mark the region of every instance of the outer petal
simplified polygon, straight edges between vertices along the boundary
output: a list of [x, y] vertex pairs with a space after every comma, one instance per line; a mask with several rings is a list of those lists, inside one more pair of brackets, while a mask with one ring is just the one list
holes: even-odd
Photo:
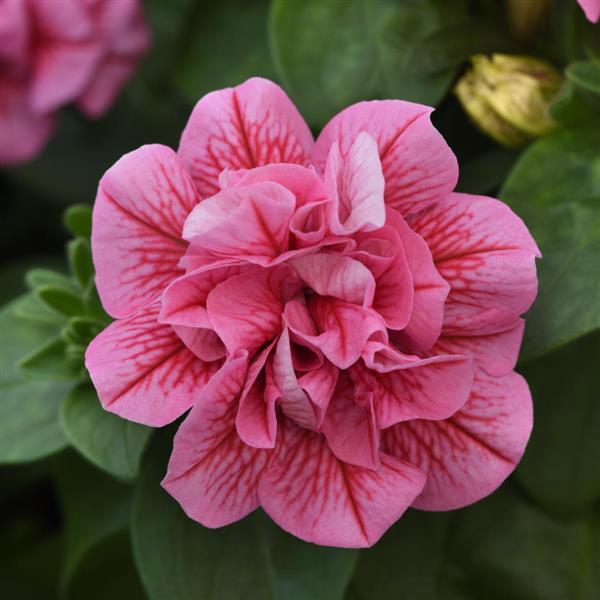
[[43, 116], [37, 115], [32, 111], [27, 98], [27, 89], [20, 83], [7, 79], [0, 84], [0, 164], [5, 165], [17, 164], [32, 158], [40, 151], [54, 130], [55, 122], [55, 115]]
[[425, 241], [411, 230], [403, 219], [396, 211], [388, 210], [387, 215], [387, 221], [399, 234], [402, 240], [408, 265], [412, 275], [414, 292], [413, 301], [413, 308], [409, 322], [402, 332], [398, 336], [398, 341], [416, 352], [429, 350], [441, 333], [445, 303], [450, 289], [449, 285], [440, 274], [435, 267], [431, 253]]
[[203, 199], [218, 192], [218, 176], [225, 169], [247, 169], [272, 163], [285, 163], [306, 164], [313, 141], [310, 130], [292, 103], [279, 86], [265, 79], [253, 78], [238, 86], [210, 93], [198, 102], [183, 133], [179, 149], [179, 154], [189, 169]]
[[2, 62], [3, 76], [7, 73], [11, 73], [13, 68], [18, 70], [26, 66], [28, 55], [28, 44], [30, 37], [30, 25], [27, 7], [24, 2], [0, 2], [0, 59]]
[[[290, 284], [285, 267], [274, 270], [258, 269], [232, 277], [215, 287], [210, 293], [207, 299], [208, 316], [212, 326], [224, 343], [228, 351], [232, 353], [239, 349], [247, 349], [250, 355], [278, 335], [281, 330], [281, 316], [286, 298], [286, 286]], [[290, 293], [296, 293], [297, 288]]]
[[127, 419], [152, 426], [162, 426], [174, 420], [194, 404], [198, 393], [218, 368], [218, 363], [205, 363], [188, 350], [169, 325], [162, 325], [157, 322], [158, 306], [154, 304], [144, 308], [128, 319], [114, 322], [93, 340], [86, 351], [85, 363], [104, 408]]
[[181, 272], [177, 264], [187, 245], [181, 238], [181, 230], [186, 217], [198, 201], [193, 183], [172, 150], [161, 145], [149, 145], [127, 154], [108, 170], [101, 180], [93, 214], [92, 248], [96, 273], [96, 283], [104, 307], [113, 317], [120, 318], [130, 314], [156, 297]]
[[363, 352], [364, 364], [358, 363], [351, 368], [350, 373], [353, 379], [359, 396], [373, 395], [373, 402], [378, 428], [387, 428], [399, 422], [415, 419], [441, 420], [450, 416], [462, 407], [469, 397], [473, 379], [472, 359], [462, 356], [438, 356], [426, 359], [404, 355], [383, 344], [376, 342], [369, 342]]
[[439, 339], [431, 350], [431, 354], [459, 354], [473, 357], [477, 366], [490, 375], [498, 377], [508, 374], [514, 369], [517, 361], [525, 324], [523, 320], [519, 319], [514, 326], [497, 333], [475, 336], [443, 336]]
[[427, 473], [427, 483], [421, 496], [415, 501], [414, 506], [426, 510], [450, 510], [468, 505], [488, 495], [495, 490], [514, 469], [522, 456], [532, 428], [532, 401], [526, 382], [520, 375], [513, 373], [500, 378], [494, 378], [486, 375], [481, 371], [476, 371], [474, 384], [470, 399], [465, 406], [452, 417], [444, 421], [411, 421], [397, 425], [384, 432], [384, 448], [393, 455], [418, 466]]
[[330, 448], [337, 458], [349, 464], [371, 469], [376, 469], [380, 466], [379, 443], [380, 432], [376, 424], [373, 406], [373, 395], [368, 391], [358, 405], [356, 399], [356, 390], [350, 377], [345, 373], [339, 378], [337, 386], [330, 403], [322, 429]]
[[285, 530], [308, 542], [341, 547], [365, 547], [374, 544], [391, 524], [398, 519], [419, 493], [425, 481], [425, 475], [418, 469], [383, 453], [379, 469], [375, 471], [347, 464], [338, 460], [329, 448], [323, 436], [298, 427], [286, 420], [286, 427], [277, 459], [261, 476], [258, 493], [261, 505], [271, 518]]
[[398, 100], [359, 102], [342, 111], [327, 124], [317, 140], [312, 155], [313, 161], [323, 171], [332, 144], [339, 142], [342, 157], [347, 156], [350, 148], [361, 131], [365, 131], [377, 141], [385, 182], [385, 200], [387, 205], [398, 210], [404, 215], [419, 211], [433, 204], [455, 188], [458, 176], [458, 167], [455, 157], [443, 138], [432, 125], [429, 118], [432, 108]]
[[578, 0], [579, 4], [583, 10], [588, 20], [594, 23], [598, 22], [600, 18], [600, 0]]
[[94, 31], [94, 23], [89, 6], [79, 0], [62, 0], [58, 2], [49, 2], [45, 0], [27, 0], [27, 4], [35, 20], [38, 34], [46, 38], [74, 41], [80, 41], [91, 36]]
[[254, 510], [258, 505], [256, 490], [257, 482], [268, 461], [270, 452], [249, 447], [240, 440], [235, 429], [235, 415], [238, 397], [245, 378], [247, 361], [245, 353], [234, 357], [226, 363], [199, 395], [197, 404], [177, 431], [167, 473], [162, 485], [181, 505], [188, 516], [207, 527], [216, 528], [235, 522]]
[[361, 231], [370, 231], [382, 227], [385, 222], [384, 179], [377, 144], [367, 132], [360, 132], [350, 147], [345, 160], [341, 157], [338, 142], [333, 142], [328, 157], [324, 178], [330, 191], [331, 202], [328, 207], [328, 217], [331, 233], [338, 235], [346, 235]]
[[537, 293], [537, 283], [534, 256], [540, 256], [538, 248], [523, 222], [505, 204], [490, 198], [460, 194], [452, 194], [435, 206], [410, 220], [411, 227], [425, 239], [431, 251], [438, 271], [451, 286], [444, 317], [444, 332], [450, 334], [468, 331], [472, 333], [484, 333], [505, 329], [530, 307]]
[[270, 182], [262, 182], [238, 188], [231, 187], [206, 200], [194, 208], [184, 224], [183, 237], [195, 245], [218, 256], [244, 259], [264, 265], [288, 249], [289, 223], [295, 208], [295, 199], [292, 193], [281, 185]]

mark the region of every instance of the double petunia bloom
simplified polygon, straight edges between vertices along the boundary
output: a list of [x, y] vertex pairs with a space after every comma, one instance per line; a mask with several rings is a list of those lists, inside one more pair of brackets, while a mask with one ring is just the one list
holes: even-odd
[[53, 132], [59, 109], [72, 102], [88, 117], [98, 117], [109, 108], [121, 88], [134, 71], [140, 57], [149, 47], [149, 31], [142, 14], [140, 0], [0, 0], [0, 164], [13, 164], [28, 160], [38, 153]]
[[85, 361], [104, 408], [125, 418], [152, 426], [164, 426], [191, 409], [178, 429], [164, 485], [190, 517], [211, 528], [235, 522], [260, 506], [284, 529], [305, 540], [325, 545], [360, 547], [372, 545], [410, 506], [427, 510], [447, 510], [467, 505], [491, 493], [512, 471], [522, 455], [532, 427], [532, 404], [526, 381], [513, 371], [524, 329], [521, 317], [536, 296], [535, 257], [540, 254], [525, 225], [506, 205], [492, 198], [454, 193], [458, 172], [456, 159], [430, 121], [428, 107], [396, 100], [361, 102], [334, 116], [314, 143], [310, 130], [283, 91], [268, 80], [252, 79], [237, 87], [210, 93], [199, 101], [183, 134], [178, 152], [159, 145], [145, 146], [121, 158], [102, 178], [94, 210], [92, 242], [98, 290], [105, 308], [116, 320], [91, 343]]

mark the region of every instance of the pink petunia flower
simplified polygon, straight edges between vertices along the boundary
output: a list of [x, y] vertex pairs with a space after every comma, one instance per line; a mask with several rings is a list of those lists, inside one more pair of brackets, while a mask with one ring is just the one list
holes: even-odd
[[579, 4], [583, 10], [588, 20], [594, 23], [598, 22], [600, 18], [600, 0], [577, 0]]
[[352, 548], [372, 545], [410, 506], [428, 510], [448, 510], [472, 503], [494, 491], [519, 462], [532, 428], [532, 403], [526, 382], [513, 372], [523, 331], [521, 315], [532, 305], [537, 289], [535, 258], [539, 252], [525, 225], [506, 205], [492, 198], [453, 193], [457, 178], [457, 160], [430, 121], [430, 107], [396, 100], [361, 102], [335, 116], [314, 143], [308, 127], [282, 89], [269, 81], [254, 78], [237, 87], [214, 92], [200, 99], [183, 134], [178, 152], [159, 145], [145, 146], [121, 158], [102, 178], [94, 210], [92, 244], [99, 293], [105, 308], [116, 320], [90, 344], [85, 359], [104, 408], [128, 419], [154, 426], [164, 426], [192, 408], [176, 434], [164, 486], [190, 517], [211, 528], [235, 522], [260, 506], [283, 528], [306, 541]]
[[140, 57], [149, 46], [149, 31], [143, 18], [139, 0], [0, 0], [0, 164], [13, 164], [29, 160], [39, 152], [53, 132], [57, 112], [62, 106], [74, 102], [87, 117], [98, 117], [106, 111], [125, 82], [131, 75]]

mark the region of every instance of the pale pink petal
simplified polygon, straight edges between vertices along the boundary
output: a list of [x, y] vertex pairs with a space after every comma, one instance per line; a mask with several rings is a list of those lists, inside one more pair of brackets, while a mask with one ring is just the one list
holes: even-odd
[[[257, 268], [254, 270], [234, 276], [216, 286], [209, 294], [206, 303], [210, 322], [230, 353], [246, 348], [251, 355], [264, 343], [270, 341], [281, 332], [281, 316], [288, 293], [286, 287], [292, 283], [292, 278], [287, 267], [270, 270]], [[300, 285], [298, 281], [296, 288], [289, 292], [293, 297]]]
[[[223, 343], [217, 335], [212, 329], [182, 326], [180, 325], [173, 325], [173, 329], [185, 345], [189, 349], [202, 360], [208, 362], [224, 358], [226, 354], [226, 350]], [[160, 315], [158, 321], [161, 322]]]
[[241, 187], [230, 187], [197, 205], [186, 220], [182, 236], [193, 244], [220, 257], [244, 259], [264, 265], [288, 249], [289, 223], [295, 208], [295, 199], [292, 193], [281, 185], [270, 182], [263, 182]]
[[254, 268], [237, 261], [223, 260], [205, 266], [175, 279], [165, 290], [161, 299], [161, 310], [159, 318], [160, 322], [191, 327], [211, 327], [206, 307], [206, 301], [209, 294], [218, 284], [234, 276]]
[[361, 401], [360, 406], [355, 399], [355, 394], [359, 392], [355, 388], [351, 378], [344, 372], [340, 377], [329, 405], [322, 429], [331, 450], [338, 459], [350, 464], [370, 469], [378, 469], [381, 463], [379, 452], [379, 442], [380, 432], [376, 424], [373, 406], [373, 394], [367, 391]]
[[304, 284], [314, 292], [322, 296], [327, 296], [368, 307], [372, 304], [375, 288], [375, 281], [369, 269], [360, 262], [349, 257], [326, 253], [312, 254], [289, 260], [288, 264], [292, 266]]
[[235, 421], [237, 432], [242, 441], [250, 446], [257, 448], [274, 448], [277, 434], [277, 419], [275, 409], [275, 404], [279, 396], [278, 391], [272, 377], [265, 369], [265, 363], [269, 358], [277, 340], [273, 340], [267, 347], [262, 350], [249, 367], [240, 398], [239, 406]]
[[376, 278], [375, 292], [372, 307], [383, 318], [387, 327], [391, 329], [404, 329], [409, 322], [413, 311], [414, 293], [413, 277], [409, 268], [402, 239], [396, 229], [387, 226], [373, 232], [356, 236], [359, 243], [358, 249], [351, 253], [352, 257], [366, 265]]
[[600, 18], [600, 0], [578, 0], [579, 4], [583, 10], [588, 20], [594, 23], [598, 22]]
[[413, 308], [409, 322], [402, 332], [397, 337], [398, 341], [415, 352], [428, 350], [435, 343], [441, 332], [446, 301], [450, 287], [437, 270], [434, 264], [431, 252], [424, 240], [409, 227], [397, 211], [388, 210], [386, 223], [390, 224], [400, 235], [404, 248], [407, 262], [413, 278]]
[[237, 407], [237, 400], [245, 378], [247, 361], [246, 354], [241, 354], [228, 361], [198, 396], [197, 404], [177, 431], [167, 473], [162, 485], [180, 504], [188, 516], [207, 527], [217, 528], [239, 520], [257, 508], [258, 504], [256, 489], [258, 480], [269, 459], [269, 451], [252, 448], [241, 441], [235, 429], [235, 415]]
[[376, 141], [368, 133], [360, 132], [350, 147], [344, 159], [341, 155], [338, 142], [333, 142], [328, 156], [324, 178], [329, 190], [331, 201], [328, 207], [328, 219], [331, 232], [336, 235], [346, 235], [361, 231], [370, 231], [382, 227], [385, 222], [384, 179]]
[[102, 47], [100, 41], [92, 39], [84, 42], [54, 42], [45, 44], [39, 48], [35, 54], [30, 94], [32, 107], [38, 114], [46, 114], [74, 100], [83, 92], [87, 85], [91, 82], [102, 55]]
[[318, 407], [320, 412], [318, 426], [320, 426], [334, 391], [337, 382], [339, 371], [333, 364], [325, 360], [321, 366], [306, 372], [299, 377], [300, 386], [304, 389], [313, 403]]
[[96, 283], [104, 308], [114, 317], [125, 317], [158, 296], [171, 281], [181, 274], [178, 263], [188, 244], [180, 238], [184, 220], [197, 202], [195, 187], [173, 151], [161, 145], [148, 145], [127, 154], [108, 170], [101, 180], [93, 212], [92, 246], [96, 275]]
[[93, 340], [86, 351], [85, 362], [103, 407], [127, 419], [152, 426], [162, 426], [174, 420], [193, 405], [199, 392], [217, 369], [218, 363], [205, 363], [188, 350], [169, 325], [162, 325], [157, 322], [158, 306], [154, 304], [142, 309], [130, 318], [113, 322]]
[[361, 102], [343, 110], [328, 123], [317, 140], [312, 155], [313, 160], [323, 173], [331, 145], [338, 142], [342, 157], [346, 157], [352, 145], [362, 130], [366, 132], [377, 141], [385, 182], [385, 203], [405, 215], [413, 213], [433, 204], [453, 190], [458, 179], [458, 166], [454, 155], [440, 134], [431, 124], [429, 116], [432, 111], [429, 107], [398, 100]]
[[278, 341], [271, 365], [273, 380], [279, 391], [280, 398], [279, 403], [283, 413], [298, 424], [309, 429], [316, 430], [322, 418], [318, 407], [313, 405], [307, 393], [301, 386], [296, 376], [294, 369], [288, 329], [285, 327], [282, 332]]
[[431, 354], [460, 354], [474, 357], [476, 365], [490, 375], [498, 377], [507, 374], [515, 368], [523, 335], [525, 322], [520, 318], [515, 325], [504, 331], [490, 334], [474, 336], [441, 336], [431, 350]]
[[341, 369], [347, 368], [358, 360], [367, 341], [375, 332], [382, 332], [385, 336], [385, 325], [379, 316], [372, 310], [332, 298], [326, 298], [315, 296], [310, 299], [309, 305], [311, 315], [318, 331], [318, 335], [313, 335], [299, 325], [296, 317], [292, 314], [295, 305], [289, 303], [285, 308], [285, 316], [292, 333], [311, 347], [319, 350], [337, 367]]
[[32, 111], [27, 98], [27, 89], [22, 83], [5, 79], [0, 84], [0, 165], [7, 165], [17, 164], [31, 159], [40, 152], [55, 128], [55, 115], [39, 116]]
[[535, 257], [540, 256], [538, 248], [523, 222], [506, 205], [495, 199], [464, 194], [452, 194], [428, 210], [410, 219], [410, 226], [425, 239], [431, 251], [437, 269], [451, 287], [444, 313], [444, 333], [450, 335], [468, 331], [475, 334], [505, 329], [530, 307], [537, 293]]
[[178, 152], [192, 174], [202, 198], [210, 197], [219, 190], [218, 176], [225, 169], [248, 169], [272, 163], [284, 163], [307, 164], [313, 141], [310, 130], [292, 103], [280, 87], [269, 81], [259, 78], [253, 78], [236, 87], [220, 90], [204, 96], [197, 104], [183, 133]]
[[376, 471], [347, 464], [337, 459], [328, 446], [324, 436], [301, 428], [286, 420], [286, 429], [278, 459], [261, 476], [258, 489], [260, 504], [270, 517], [285, 530], [306, 541], [323, 545], [345, 547], [364, 547], [373, 545], [404, 512], [423, 488], [425, 477], [420, 470], [382, 453], [380, 467]]
[[409, 421], [395, 426], [383, 432], [385, 449], [395, 456], [419, 467], [427, 473], [427, 482], [422, 494], [415, 502], [413, 506], [426, 510], [448, 510], [463, 507], [488, 495], [496, 489], [514, 469], [522, 456], [532, 428], [532, 405], [530, 392], [524, 379], [514, 372], [499, 378], [490, 377], [477, 369], [471, 395], [466, 405], [454, 415], [445, 421]]
[[417, 419], [441, 420], [450, 416], [463, 406], [469, 397], [473, 379], [472, 359], [460, 355], [440, 356], [424, 359], [413, 356], [403, 355], [389, 346], [376, 342], [368, 342], [363, 353], [364, 364], [360, 362], [351, 367], [350, 372], [359, 396], [372, 394], [375, 413], [378, 427], [384, 429], [402, 421]]

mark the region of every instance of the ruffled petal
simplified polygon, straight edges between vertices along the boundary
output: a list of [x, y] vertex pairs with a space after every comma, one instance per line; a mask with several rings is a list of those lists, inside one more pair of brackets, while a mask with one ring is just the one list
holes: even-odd
[[181, 235], [184, 220], [197, 202], [195, 187], [175, 153], [165, 146], [149, 145], [127, 154], [108, 170], [101, 180], [93, 212], [92, 246], [98, 291], [104, 307], [115, 318], [125, 317], [158, 296], [171, 281], [181, 274], [178, 263], [187, 246]]
[[470, 398], [463, 408], [447, 420], [441, 421], [416, 420], [399, 424], [383, 432], [383, 447], [394, 456], [418, 466], [427, 473], [427, 482], [421, 496], [415, 501], [414, 506], [426, 510], [450, 510], [468, 505], [488, 495], [500, 486], [517, 465], [523, 453], [532, 429], [532, 405], [530, 392], [524, 379], [514, 372], [500, 378], [493, 378], [477, 369]]
[[174, 420], [194, 404], [198, 393], [218, 368], [218, 363], [201, 361], [187, 348], [169, 325], [162, 325], [157, 322], [158, 306], [154, 304], [142, 309], [130, 318], [113, 322], [91, 342], [86, 352], [85, 363], [104, 408], [127, 419], [152, 426], [162, 426]]
[[178, 152], [189, 169], [202, 198], [210, 197], [219, 190], [218, 177], [224, 169], [248, 169], [272, 163], [284, 163], [307, 164], [313, 141], [310, 130], [293, 104], [279, 86], [262, 78], [253, 78], [234, 88], [228, 88], [207, 94], [197, 104], [183, 133]]

